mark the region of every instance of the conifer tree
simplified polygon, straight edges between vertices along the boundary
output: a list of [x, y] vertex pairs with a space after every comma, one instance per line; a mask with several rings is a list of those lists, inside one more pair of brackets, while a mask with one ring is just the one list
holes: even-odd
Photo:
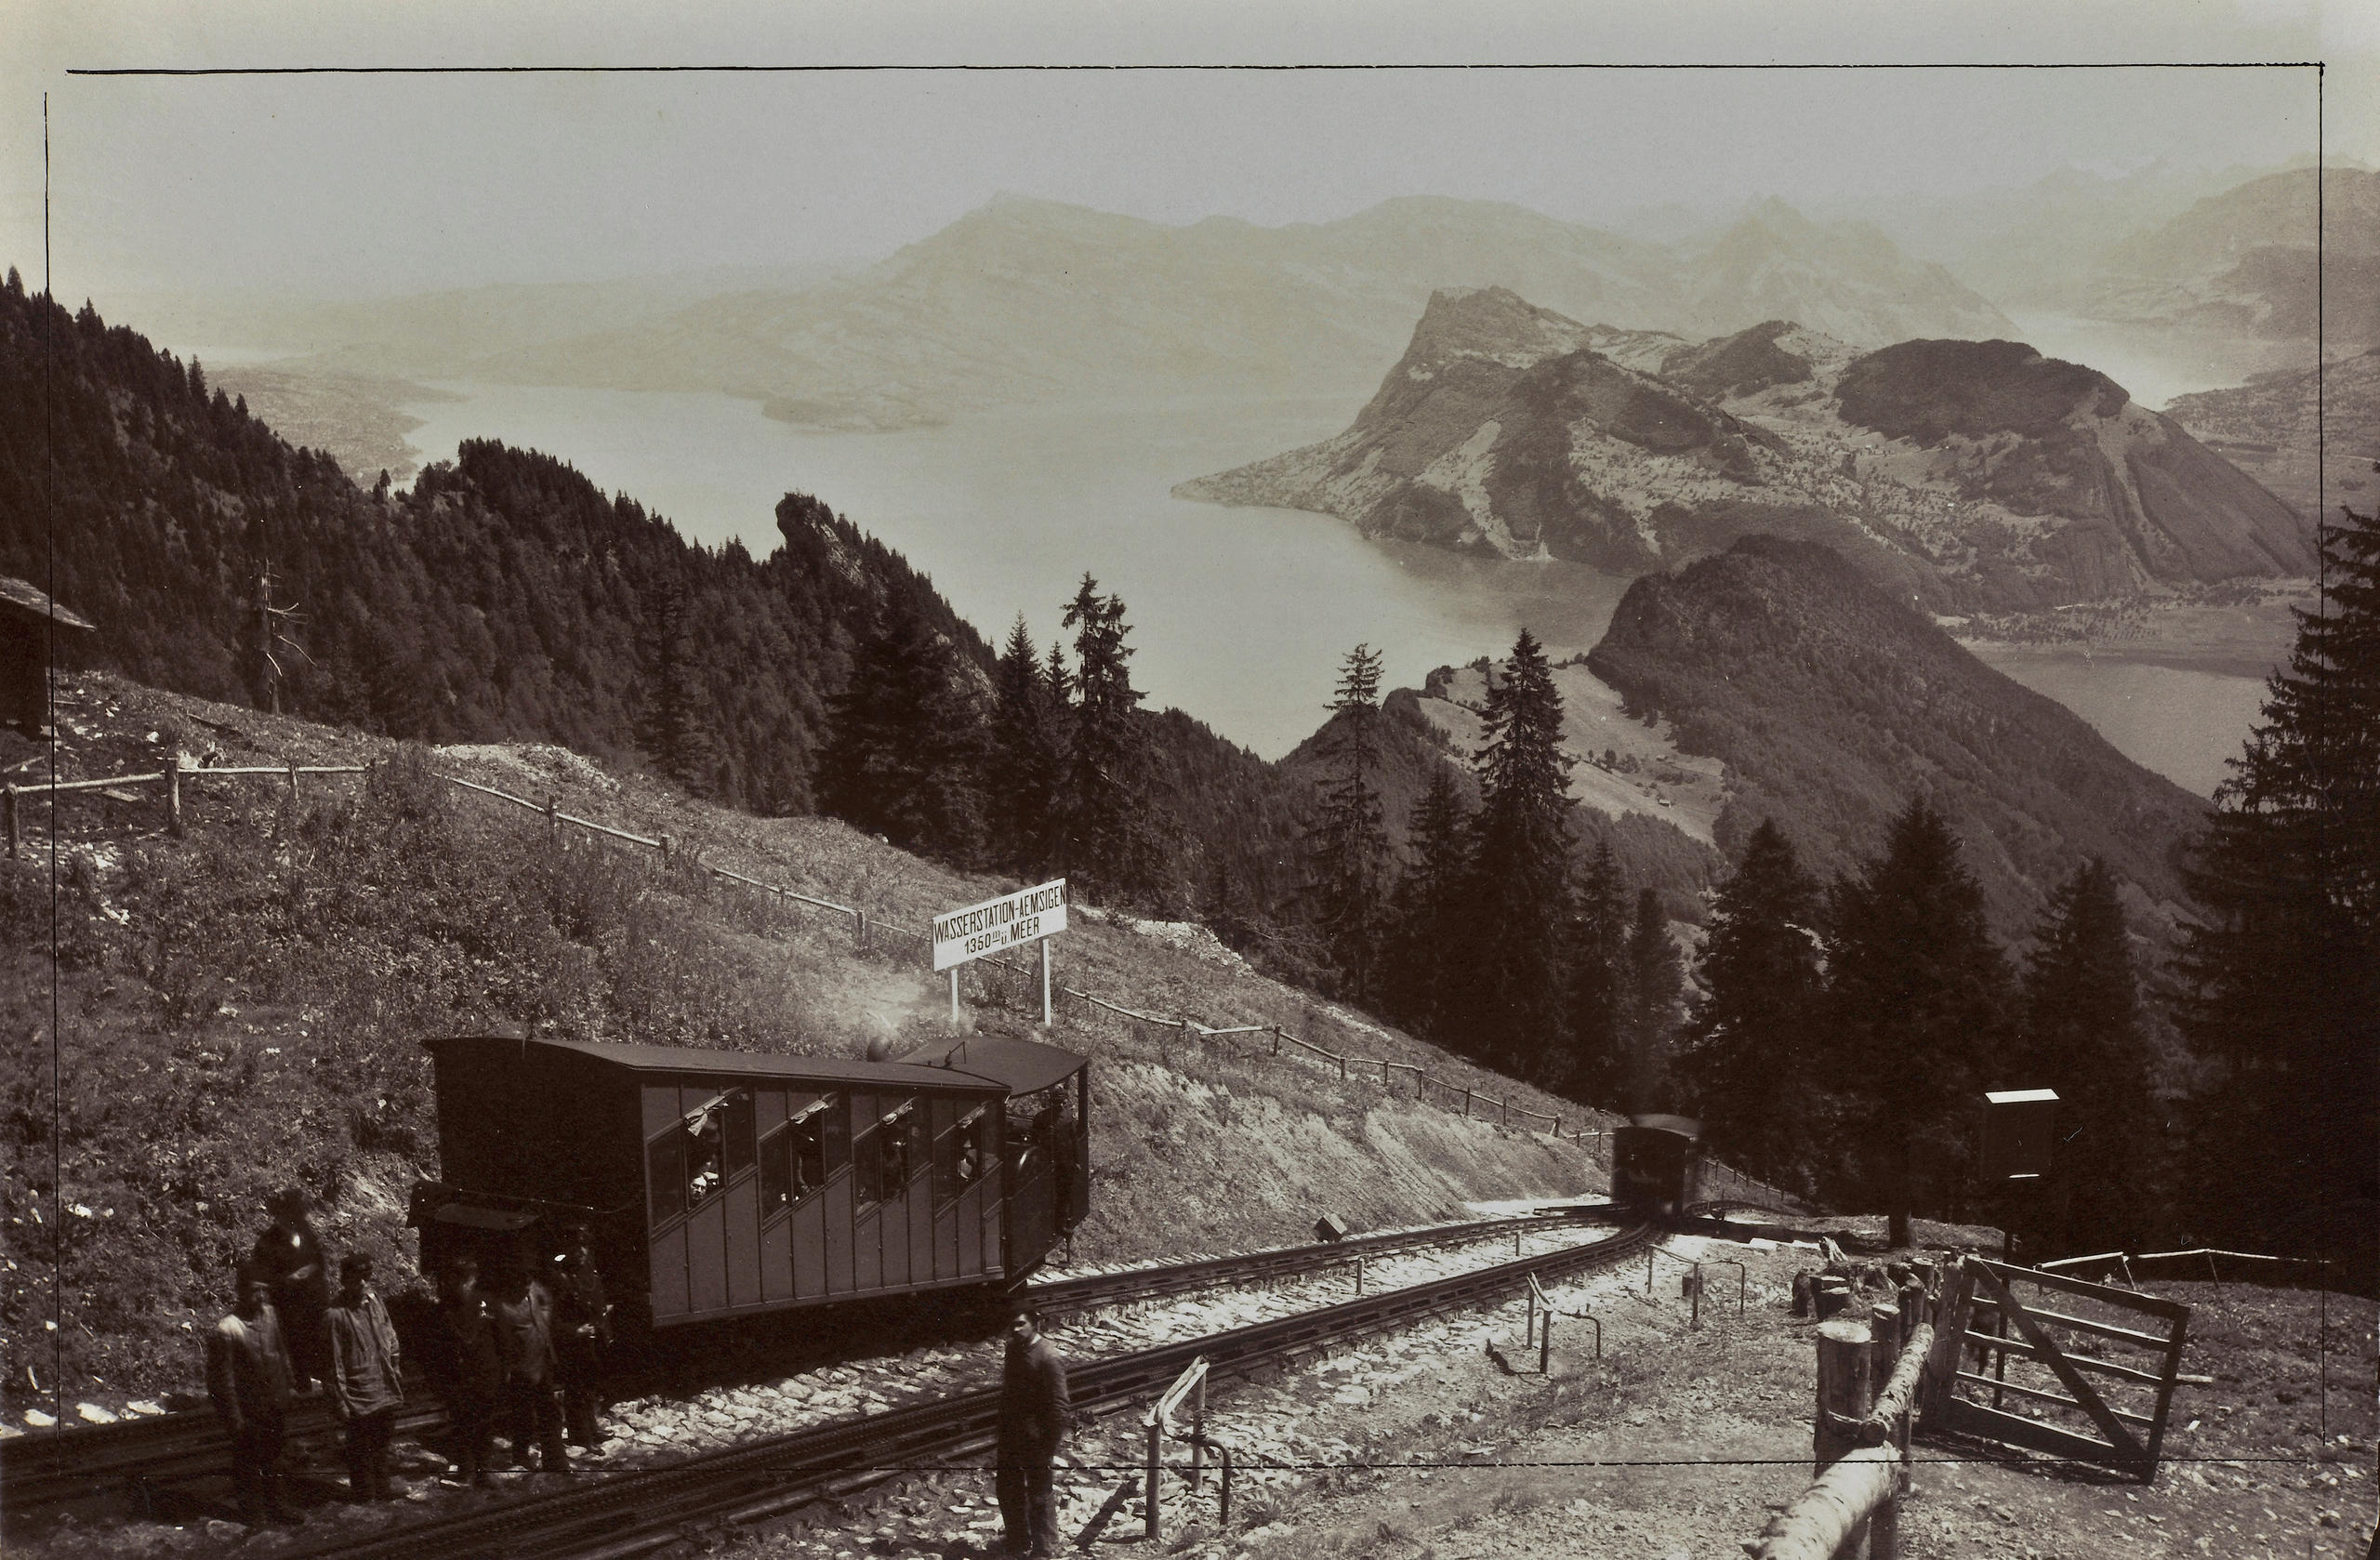
[[1406, 867], [1394, 894], [1382, 992], [1390, 1011], [1416, 1033], [1435, 1036], [1448, 1003], [1459, 998], [1454, 955], [1462, 898], [1470, 884], [1471, 822], [1454, 773], [1438, 763], [1409, 821]]
[[1128, 897], [1147, 891], [1156, 879], [1156, 853], [1148, 814], [1148, 741], [1139, 707], [1143, 695], [1130, 682], [1124, 602], [1116, 595], [1100, 596], [1095, 579], [1087, 572], [1064, 615], [1063, 626], [1076, 630], [1065, 832], [1065, 860], [1068, 872], [1082, 877], [1085, 892]]
[[1573, 1060], [1567, 1086], [1573, 1098], [1606, 1108], [1619, 1108], [1627, 1091], [1627, 1076], [1620, 1038], [1620, 1008], [1622, 957], [1628, 933], [1625, 884], [1607, 837], [1599, 837], [1580, 885], [1569, 984], [1569, 1013]]
[[1476, 756], [1481, 789], [1463, 942], [1467, 955], [1463, 1000], [1450, 1011], [1459, 1040], [1473, 1055], [1534, 1079], [1549, 1079], [1567, 1070], [1569, 1050], [1567, 1002], [1572, 840], [1567, 792], [1571, 760], [1561, 749], [1562, 703], [1540, 643], [1524, 628], [1505, 667], [1492, 673], [1483, 712], [1488, 741]]
[[2162, 1169], [2149, 1054], [2142, 1023], [2128, 930], [2112, 871], [2093, 856], [2059, 889], [2043, 918], [2027, 971], [2022, 1062], [1999, 1081], [2006, 1087], [2051, 1087], [2058, 1095], [2059, 1143], [2055, 1171], [2067, 1197], [2066, 1236], [2083, 1249], [2134, 1249], [2156, 1231], [2155, 1188]]
[[[2335, 1239], [2337, 1253], [2372, 1274], [2380, 1205], [2380, 520], [2347, 508], [2323, 534], [2320, 610], [2301, 613], [2289, 666], [2270, 678], [2262, 719], [2217, 794], [2215, 813], [2194, 847], [2185, 883], [2204, 911], [2187, 931], [2177, 1016], [2191, 1044], [2223, 1070], [2193, 1144], [2192, 1177], [2212, 1234], [2318, 1246]], [[2287, 1230], [2274, 1217], [2282, 1202], [2301, 1211]]]
[[[639, 746], [656, 771], [695, 795], [708, 795], [714, 766], [711, 703], [692, 641], [693, 632], [686, 590], [682, 582], [672, 577], [658, 585], [648, 602], [640, 648], [643, 664], [643, 694], [636, 732]], [[415, 718], [395, 689], [384, 691], [391, 707], [383, 719], [408, 723]]]
[[[996, 856], [1007, 869], [1027, 876], [1037, 876], [1055, 861], [1059, 845], [1057, 822], [1064, 778], [1064, 751], [1059, 702], [1063, 700], [1063, 667], [1046, 678], [1022, 615], [1018, 615], [996, 668], [996, 702], [990, 760], [992, 834], [997, 838]], [[1062, 690], [1052, 695], [1053, 681]]]
[[1929, 1206], [1938, 1206], [1967, 1171], [1971, 1114], [2003, 1058], [2013, 999], [2006, 959], [1990, 933], [1979, 886], [1959, 859], [1959, 842], [1938, 813], [1920, 796], [1893, 821], [1884, 853], [1858, 878], [1839, 880], [1832, 894], [1829, 1005], [1833, 1035], [1821, 1071], [1837, 1096], [1857, 1103], [1847, 1151], [1854, 1195], [1884, 1201], [1895, 1247], [1906, 1245], [1924, 1175]]
[[1684, 987], [1682, 961], [1656, 892], [1648, 886], [1640, 890], [1623, 957], [1619, 1013], [1622, 1053], [1625, 1060], [1625, 1107], [1632, 1113], [1657, 1110], [1671, 1103], [1665, 1094], [1672, 1052], [1682, 1015], [1680, 1006]]
[[1335, 714], [1326, 732], [1332, 768], [1307, 843], [1312, 867], [1310, 889], [1316, 919], [1344, 995], [1360, 1003], [1371, 1000], [1385, 917], [1391, 859], [1382, 800], [1376, 786], [1381, 655], [1361, 643], [1346, 656], [1331, 707]]
[[1741, 863], [1715, 896], [1699, 966], [1704, 996], [1694, 1007], [1687, 1048], [1680, 1059], [1679, 1077], [1715, 1151], [1775, 1183], [1808, 1189], [1809, 1147], [1820, 1136], [1823, 1102], [1810, 1074], [1824, 994], [1822, 963], [1818, 941], [1820, 898], [1818, 883], [1802, 868], [1792, 844], [1771, 820], [1764, 820], [1748, 841]]
[[855, 654], [850, 683], [835, 702], [832, 729], [813, 784], [825, 809], [906, 849], [933, 853], [965, 866], [980, 858], [984, 826], [979, 805], [984, 734], [972, 687], [952, 652], [906, 596], [896, 593], [882, 605], [876, 627]]

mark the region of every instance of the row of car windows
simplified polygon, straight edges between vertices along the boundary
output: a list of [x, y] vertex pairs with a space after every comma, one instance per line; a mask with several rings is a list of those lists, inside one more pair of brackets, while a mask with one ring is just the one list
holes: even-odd
[[862, 1208], [906, 1196], [912, 1182], [931, 1166], [936, 1207], [954, 1199], [992, 1170], [998, 1151], [996, 1111], [959, 1101], [858, 1094], [790, 1094], [787, 1120], [758, 1135], [753, 1091], [741, 1088], [726, 1091], [687, 1113], [646, 1144], [651, 1215], [655, 1225], [699, 1207], [756, 1165], [761, 1217], [785, 1212], [820, 1191], [834, 1173], [849, 1166], [856, 1203]]

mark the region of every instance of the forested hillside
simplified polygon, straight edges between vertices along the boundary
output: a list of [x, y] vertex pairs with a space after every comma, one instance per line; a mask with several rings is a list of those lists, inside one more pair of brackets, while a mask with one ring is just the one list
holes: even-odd
[[1928, 795], [1963, 839], [1994, 925], [2006, 938], [2023, 934], [2056, 886], [2089, 854], [2103, 857], [2124, 884], [2134, 910], [2175, 917], [2181, 895], [2177, 851], [2206, 814], [2203, 802], [2122, 757], [2082, 719], [1984, 666], [1919, 612], [1887, 596], [1854, 566], [1819, 546], [1755, 535], [1673, 575], [1647, 576], [1630, 588], [1589, 666], [1640, 709], [1673, 720], [1681, 749], [1724, 759], [1736, 790], [1718, 826], [1721, 847], [1735, 853], [1765, 816], [1775, 821], [1824, 875], [1849, 867], [1915, 793]]
[[[818, 783], [859, 665], [897, 628], [923, 641], [927, 677], [949, 684], [951, 723], [971, 726], [992, 712], [992, 650], [919, 572], [817, 498], [788, 493], [775, 511], [781, 545], [765, 558], [689, 544], [668, 521], [549, 456], [480, 441], [424, 472], [410, 492], [359, 489], [325, 453], [292, 447], [236, 401], [135, 332], [28, 295], [13, 276], [0, 295], [0, 573], [32, 579], [99, 626], [89, 658], [153, 686], [438, 743], [541, 739], [614, 761], [642, 761], [697, 794], [768, 815], [838, 809]], [[1253, 920], [1270, 920], [1297, 894], [1296, 784], [1184, 714], [1132, 709], [1147, 760], [1141, 778], [1147, 845], [1121, 896], [1180, 913], [1226, 894]], [[1015, 799], [998, 797], [972, 744], [948, 734], [943, 786], [985, 815], [975, 840], [914, 839], [966, 865], [1025, 862], [1001, 837]], [[917, 733], [886, 733], [917, 754]]]
[[[679, 706], [681, 750], [655, 756], [694, 790], [767, 813], [806, 810], [826, 700], [846, 680], [852, 642], [887, 597], [903, 597], [982, 665], [989, 650], [904, 560], [813, 499], [790, 495], [777, 511], [782, 546], [766, 560], [694, 546], [628, 496], [610, 497], [555, 458], [481, 442], [425, 473], [410, 494], [360, 491], [325, 454], [292, 447], [188, 366], [86, 309], [77, 316], [11, 284], [0, 304], [0, 572], [33, 579], [99, 625], [95, 658], [149, 684], [441, 742], [536, 737], [612, 759], [639, 751], [639, 731]], [[295, 613], [276, 619], [267, 660], [266, 599]]]

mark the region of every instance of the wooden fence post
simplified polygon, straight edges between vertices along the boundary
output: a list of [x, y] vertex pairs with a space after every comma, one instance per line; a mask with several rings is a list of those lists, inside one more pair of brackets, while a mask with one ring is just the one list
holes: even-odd
[[[1858, 1446], [1856, 1426], [1865, 1419], [1873, 1403], [1876, 1386], [1872, 1371], [1873, 1345], [1871, 1330], [1865, 1322], [1839, 1319], [1820, 1324], [1817, 1338], [1817, 1408], [1814, 1424], [1814, 1474], [1821, 1474]], [[1857, 1555], [1869, 1523], [1856, 1525], [1843, 1553]]]
[[182, 835], [184, 828], [181, 786], [181, 760], [178, 753], [167, 769], [168, 827], [170, 832], [177, 837]]
[[1146, 1540], [1153, 1543], [1160, 1539], [1160, 1429], [1156, 1414], [1149, 1415], [1147, 1430], [1144, 1531]]
[[298, 767], [293, 760], [286, 765], [287, 780], [291, 799], [294, 802], [298, 799], [299, 791], [298, 774]]
[[0, 792], [0, 800], [5, 802], [5, 820], [9, 857], [15, 860], [20, 854], [21, 837], [19, 786], [12, 782], [7, 785], [4, 792]]
[[549, 824], [549, 840], [559, 844], [562, 835], [558, 813], [558, 807], [555, 798], [549, 795], [546, 801], [544, 812]]

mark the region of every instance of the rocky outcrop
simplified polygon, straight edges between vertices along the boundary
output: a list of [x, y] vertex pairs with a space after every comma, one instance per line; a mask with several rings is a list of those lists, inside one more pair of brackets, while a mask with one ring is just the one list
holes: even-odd
[[[1869, 353], [1784, 319], [1660, 352], [1656, 374], [1614, 361], [1593, 345], [1611, 337], [1498, 288], [1435, 295], [1403, 357], [1348, 430], [1328, 441], [1177, 487], [1181, 496], [1339, 514], [1368, 535], [1494, 551], [1509, 558], [1571, 558], [1623, 573], [1670, 566], [1760, 532], [1829, 542], [1890, 589], [1944, 610], [2027, 609], [2140, 592], [2165, 584], [2306, 573], [2313, 560], [2298, 518], [2252, 480], [2099, 373], [2009, 341], [1914, 340]], [[1633, 341], [1638, 362], [1653, 362], [1648, 342]]]

